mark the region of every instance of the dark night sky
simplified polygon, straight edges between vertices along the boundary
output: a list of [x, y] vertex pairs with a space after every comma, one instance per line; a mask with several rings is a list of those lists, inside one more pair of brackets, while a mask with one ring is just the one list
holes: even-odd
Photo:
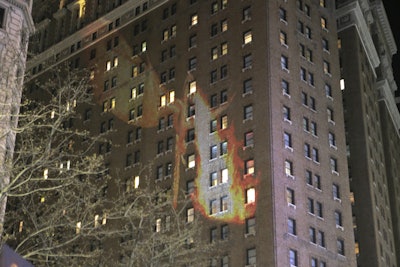
[[399, 89], [400, 91], [400, 25], [398, 22], [398, 18], [395, 17], [398, 16], [398, 11], [397, 7], [398, 5], [398, 1], [394, 0], [383, 0], [383, 1], [389, 22], [396, 42], [397, 48], [397, 52], [398, 53], [393, 56], [393, 66], [394, 76]]

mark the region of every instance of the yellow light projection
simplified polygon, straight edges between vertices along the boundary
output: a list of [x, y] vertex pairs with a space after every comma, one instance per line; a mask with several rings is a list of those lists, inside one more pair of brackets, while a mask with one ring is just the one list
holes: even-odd
[[[143, 114], [141, 118], [134, 121], [135, 125], [145, 128], [157, 127], [159, 119], [173, 113], [173, 125], [176, 133], [173, 178], [173, 200], [175, 207], [177, 204], [181, 178], [181, 170], [188, 168], [185, 156], [187, 152], [186, 134], [189, 129], [195, 129], [195, 140], [194, 145], [196, 153], [195, 164], [195, 188], [191, 195], [195, 209], [210, 219], [236, 223], [244, 223], [245, 219], [254, 215], [256, 206], [257, 192], [257, 186], [259, 182], [259, 174], [244, 175], [244, 162], [238, 153], [243, 147], [243, 141], [236, 138], [234, 124], [230, 123], [228, 127], [218, 130], [211, 141], [218, 143], [224, 140], [228, 140], [227, 153], [219, 159], [228, 170], [228, 178], [220, 191], [229, 198], [229, 208], [225, 211], [218, 214], [210, 214], [210, 199], [214, 196], [210, 190], [209, 173], [209, 122], [222, 114], [229, 105], [216, 109], [210, 109], [207, 95], [197, 86], [195, 93], [189, 92], [189, 83], [194, 79], [189, 73], [183, 85], [184, 91], [184, 98], [179, 98], [174, 95], [173, 100], [164, 105], [162, 95], [168, 95], [169, 90], [165, 86], [160, 85], [159, 74], [155, 71], [145, 54], [141, 57], [135, 56], [132, 62], [137, 65], [145, 61], [145, 87], [142, 100]], [[195, 104], [196, 110], [196, 119], [188, 116], [188, 108], [190, 103]], [[117, 108], [112, 111], [118, 117], [127, 118]], [[100, 97], [101, 103], [104, 97]], [[202, 122], [202, 127], [198, 124]]]

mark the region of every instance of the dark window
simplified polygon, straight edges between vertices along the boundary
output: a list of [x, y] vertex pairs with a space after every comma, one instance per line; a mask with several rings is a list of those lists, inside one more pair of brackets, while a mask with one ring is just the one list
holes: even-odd
[[5, 23], [5, 9], [1, 7], [0, 8], [0, 28], [3, 28]]
[[244, 94], [252, 92], [252, 79], [248, 79], [244, 81], [243, 84], [243, 92]]

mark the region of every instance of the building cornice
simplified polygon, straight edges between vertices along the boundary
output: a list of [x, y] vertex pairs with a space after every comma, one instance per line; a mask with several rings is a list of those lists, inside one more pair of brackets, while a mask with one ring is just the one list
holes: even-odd
[[[34, 57], [27, 62], [27, 70], [31, 69], [35, 66], [45, 63], [46, 61], [55, 57], [59, 53], [61, 57], [58, 62], [53, 62], [49, 64], [46, 64], [45, 68], [48, 68], [57, 64], [65, 60], [78, 53], [83, 49], [93, 45], [102, 40], [111, 34], [132, 22], [139, 19], [152, 10], [169, 1], [167, 0], [154, 0], [150, 1], [142, 0], [130, 0], [89, 24], [88, 25], [49, 48]], [[139, 5], [141, 5], [146, 2], [148, 2], [149, 6], [147, 10], [138, 15], [135, 15], [135, 8]], [[82, 48], [72, 53], [68, 51], [70, 47], [80, 41], [82, 42]], [[108, 25], [112, 22], [117, 21], [115, 20], [120, 19], [120, 26], [110, 31], [108, 29]], [[97, 36], [96, 40], [91, 40], [93, 32], [97, 32]]]
[[33, 33], [35, 28], [34, 25], [34, 23], [31, 14], [32, 5], [32, 1], [28, 0], [22, 1], [24, 0], [7, 0], [8, 3], [21, 9], [23, 12], [27, 29], [29, 35]]
[[338, 29], [338, 33], [346, 29], [354, 26], [357, 31], [363, 46], [365, 50], [370, 64], [376, 78], [375, 68], [379, 66], [380, 60], [377, 52], [367, 23], [360, 6], [358, 2], [354, 1], [341, 7], [336, 10], [336, 14]]
[[397, 48], [393, 34], [386, 13], [385, 9], [382, 2], [380, 1], [376, 1], [370, 5], [377, 14], [377, 16], [375, 16], [375, 20], [379, 21], [379, 25], [380, 24], [383, 31], [383, 34], [385, 38], [386, 43], [389, 48], [391, 56], [392, 56], [397, 53]]
[[395, 128], [397, 133], [400, 138], [400, 114], [396, 104], [394, 96], [390, 88], [390, 86], [387, 80], [386, 79], [384, 80], [378, 81], [375, 86], [379, 93], [379, 101], [384, 101], [386, 105]]

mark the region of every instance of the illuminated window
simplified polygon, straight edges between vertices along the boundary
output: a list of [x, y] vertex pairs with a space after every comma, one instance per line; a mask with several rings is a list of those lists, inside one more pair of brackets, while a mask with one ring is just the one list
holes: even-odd
[[211, 47], [211, 58], [212, 60], [216, 60], [218, 57], [218, 49], [217, 47], [213, 47], [212, 49]]
[[194, 168], [195, 166], [195, 154], [190, 154], [189, 156], [188, 154], [187, 160], [188, 168]]
[[166, 105], [166, 95], [162, 95], [160, 98], [160, 106], [162, 107]]
[[79, 234], [81, 230], [82, 224], [81, 222], [77, 222], [76, 225], [76, 234]]
[[114, 109], [116, 106], [116, 98], [114, 97], [110, 99], [110, 109]]
[[161, 218], [157, 218], [159, 219], [156, 219], [155, 229], [155, 233], [156, 231], [157, 233], [161, 231], [161, 222], [162, 224]]
[[289, 160], [285, 160], [285, 174], [288, 176], [293, 176], [293, 163], [290, 161]]
[[280, 34], [280, 41], [281, 45], [283, 45], [287, 46], [287, 34], [285, 32], [281, 31]]
[[324, 73], [330, 75], [330, 63], [326, 61], [323, 61], [323, 69]]
[[224, 32], [228, 30], [228, 23], [226, 19], [224, 20], [222, 20], [221, 23], [221, 32]]
[[254, 167], [254, 159], [250, 159], [245, 161], [245, 174], [253, 175], [254, 173], [255, 168]]
[[109, 71], [111, 68], [111, 62], [112, 61], [108, 60], [106, 62], [106, 71]]
[[191, 81], [189, 84], [189, 94], [194, 94], [196, 91], [197, 90], [196, 81]]
[[94, 217], [94, 227], [98, 227], [99, 225], [99, 219], [100, 217], [97, 213]]
[[212, 3], [211, 6], [211, 14], [215, 14], [218, 10], [218, 4], [216, 1]]
[[173, 103], [175, 100], [175, 91], [173, 90], [172, 89], [169, 93], [169, 103]]
[[132, 88], [131, 87], [131, 92], [130, 97], [131, 99], [135, 99], [137, 96], [137, 91], [136, 87]]
[[137, 77], [137, 76], [139, 72], [139, 71], [138, 67], [134, 65], [133, 67], [132, 65], [132, 77]]
[[216, 186], [218, 183], [218, 174], [217, 172], [213, 172], [211, 173], [210, 174], [210, 184], [211, 188], [212, 186]]
[[197, 25], [198, 21], [198, 15], [196, 14], [192, 14], [190, 18], [190, 26], [192, 26]]
[[102, 110], [103, 112], [107, 112], [108, 108], [108, 101], [104, 101], [102, 105]]
[[146, 41], [143, 41], [141, 44], [141, 51], [144, 52], [147, 50], [147, 45]]
[[228, 170], [229, 169], [225, 168], [221, 170], [221, 183], [227, 183], [229, 179]]
[[221, 46], [221, 55], [226, 55], [228, 52], [228, 45], [225, 41], [225, 43], [222, 43]]
[[320, 0], [320, 6], [322, 7], [326, 7], [326, 0]]
[[228, 126], [228, 116], [226, 115], [222, 115], [221, 118], [221, 129], [226, 129]]
[[243, 44], [248, 44], [252, 42], [252, 34], [251, 30], [246, 32], [243, 35]]
[[189, 223], [194, 221], [194, 208], [188, 208], [186, 211], [186, 222], [188, 222]]
[[323, 29], [327, 29], [327, 22], [326, 18], [322, 17], [321, 16], [320, 22], [321, 20], [321, 26]]
[[[228, 209], [228, 203], [229, 201], [228, 196], [223, 196], [220, 201], [221, 203], [221, 212], [229, 210]], [[224, 236], [223, 234], [222, 236]], [[223, 239], [225, 239], [224, 237]]]
[[44, 179], [48, 179], [48, 172], [50, 171], [46, 168], [43, 173], [43, 177]]
[[256, 192], [255, 193], [255, 188], [248, 188], [246, 191], [246, 204], [253, 203], [255, 202]]
[[225, 9], [227, 7], [228, 1], [229, 0], [221, 0], [221, 9]]
[[345, 81], [342, 77], [342, 79], [340, 79], [340, 89], [343, 90], [345, 89]]
[[140, 180], [139, 176], [135, 176], [134, 178], [133, 185], [135, 189], [139, 187]]
[[164, 29], [162, 35], [162, 40], [164, 41], [168, 40], [169, 36], [169, 30], [168, 29]]
[[114, 57], [113, 62], [113, 67], [117, 67], [119, 62], [118, 59], [118, 57]]
[[175, 26], [174, 24], [172, 27], [171, 25], [170, 33], [171, 37], [172, 37], [176, 36], [177, 28], [176, 24]]

